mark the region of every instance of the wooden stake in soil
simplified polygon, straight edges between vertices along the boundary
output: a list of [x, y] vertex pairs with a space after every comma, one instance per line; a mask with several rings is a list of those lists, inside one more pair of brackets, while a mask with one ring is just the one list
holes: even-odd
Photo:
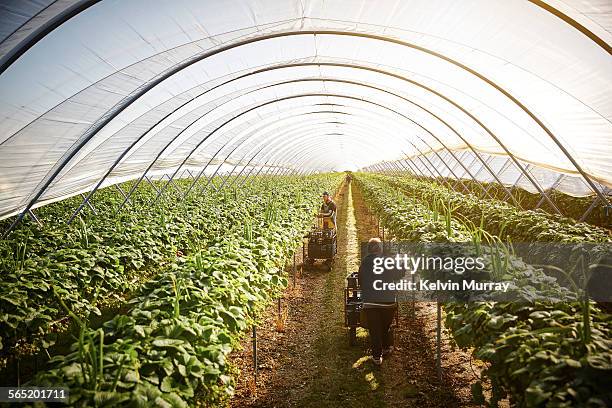
[[258, 370], [257, 353], [257, 334], [256, 327], [257, 326], [253, 325], [252, 330], [252, 340], [253, 354], [252, 353], [253, 358], [254, 376], [255, 382], [255, 386], [257, 383]]
[[295, 290], [296, 282], [296, 271], [297, 273], [296, 266], [296, 251], [294, 251], [293, 256], [293, 264], [292, 268], [293, 280], [293, 287]]
[[440, 383], [442, 378], [441, 361], [441, 305], [439, 301], [436, 302], [437, 308], [437, 317], [436, 340], [436, 367], [438, 376], [438, 380]]

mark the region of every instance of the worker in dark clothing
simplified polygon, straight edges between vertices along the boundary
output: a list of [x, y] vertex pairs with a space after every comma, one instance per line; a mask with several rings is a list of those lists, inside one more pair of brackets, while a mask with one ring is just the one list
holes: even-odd
[[612, 313], [612, 255], [608, 254], [599, 260], [592, 270], [586, 288], [589, 298], [597, 302], [599, 307], [608, 313]]
[[323, 203], [322, 203], [318, 217], [323, 219], [323, 224], [324, 228], [329, 229], [336, 229], [336, 215], [337, 209], [336, 205], [331, 198], [328, 192], [324, 192], [322, 195]]
[[362, 291], [363, 307], [369, 332], [373, 362], [377, 365], [382, 364], [382, 357], [393, 352], [393, 335], [391, 325], [397, 311], [396, 295], [395, 291], [376, 289], [381, 287], [383, 282], [388, 283], [398, 281], [404, 276], [404, 271], [385, 269], [381, 272], [375, 272], [375, 259], [383, 257], [383, 246], [381, 240], [377, 238], [371, 238], [367, 244], [368, 255], [363, 258], [359, 271], [358, 280]]

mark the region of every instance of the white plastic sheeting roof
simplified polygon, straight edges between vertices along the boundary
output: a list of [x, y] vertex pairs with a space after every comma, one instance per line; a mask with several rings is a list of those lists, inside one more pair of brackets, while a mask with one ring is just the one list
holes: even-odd
[[280, 166], [301, 170], [342, 170], [443, 149], [472, 150], [496, 156], [513, 155], [518, 161], [535, 165], [543, 175], [558, 171], [581, 182], [560, 184], [557, 188], [578, 196], [593, 193], [583, 174], [598, 188], [612, 187], [612, 28], [612, 4], [608, 1], [409, 0], [381, 1], [174, 0], [30, 1], [1, 1], [0, 62], [5, 69], [0, 75], [0, 218], [103, 185], [138, 178], [144, 173], [182, 176], [185, 169], [197, 170], [225, 162], [234, 166]]

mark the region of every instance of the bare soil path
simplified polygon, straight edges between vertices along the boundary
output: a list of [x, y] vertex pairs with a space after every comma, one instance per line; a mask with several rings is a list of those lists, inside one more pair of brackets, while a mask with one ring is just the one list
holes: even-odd
[[357, 346], [349, 347], [347, 331], [344, 327], [343, 292], [346, 276], [358, 269], [360, 259], [359, 244], [378, 234], [377, 222], [370, 214], [359, 190], [349, 184], [345, 184], [335, 200], [338, 205], [338, 253], [331, 272], [327, 272], [320, 268], [304, 272], [285, 293], [280, 316], [276, 304], [271, 306], [265, 314], [263, 323], [258, 327], [258, 375], [255, 383], [250, 340], [245, 338], [242, 351], [232, 353], [232, 361], [242, 371], [237, 379], [236, 394], [229, 403], [233, 407], [449, 407], [471, 406], [469, 384], [474, 381], [467, 354], [444, 345], [443, 374], [442, 382], [438, 383], [435, 366], [435, 305], [417, 304], [413, 314], [411, 305], [401, 305], [399, 326], [396, 332], [396, 351], [378, 367], [373, 364], [369, 356], [367, 331], [359, 329]]

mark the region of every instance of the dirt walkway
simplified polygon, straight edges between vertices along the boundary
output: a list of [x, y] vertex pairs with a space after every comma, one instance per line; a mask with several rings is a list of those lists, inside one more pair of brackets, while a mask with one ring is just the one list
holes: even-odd
[[[404, 407], [409, 406], [430, 407], [469, 406], [469, 382], [456, 381], [465, 370], [465, 361], [451, 362], [447, 365], [461, 366], [458, 374], [454, 368], [446, 371], [442, 384], [437, 384], [436, 377], [433, 341], [435, 334], [430, 331], [435, 325], [427, 305], [417, 306], [416, 319], [407, 311], [408, 305], [401, 307], [400, 326], [396, 334], [396, 352], [379, 367], [374, 366], [369, 357], [367, 331], [358, 331], [358, 345], [350, 348], [346, 330], [343, 326], [343, 291], [346, 275], [359, 269], [359, 243], [379, 234], [376, 222], [370, 215], [359, 191], [346, 185], [335, 199], [338, 205], [338, 254], [331, 272], [320, 270], [307, 271], [298, 279], [295, 287], [288, 290], [282, 305], [286, 319], [283, 325], [278, 317], [277, 304], [269, 308], [264, 321], [258, 329], [258, 354], [259, 368], [256, 387], [253, 373], [250, 342], [244, 341], [244, 351], [233, 353], [232, 360], [243, 371], [237, 380], [236, 394], [230, 403], [234, 407]], [[278, 333], [279, 324], [284, 332]]]

